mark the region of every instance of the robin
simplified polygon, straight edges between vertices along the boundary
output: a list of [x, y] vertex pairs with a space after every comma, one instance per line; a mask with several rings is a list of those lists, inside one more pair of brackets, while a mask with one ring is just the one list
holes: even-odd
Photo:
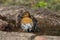
[[37, 22], [37, 20], [31, 15], [30, 14], [27, 10], [25, 13], [24, 11], [24, 13], [20, 19], [20, 25], [23, 30], [24, 31], [31, 32], [35, 31]]

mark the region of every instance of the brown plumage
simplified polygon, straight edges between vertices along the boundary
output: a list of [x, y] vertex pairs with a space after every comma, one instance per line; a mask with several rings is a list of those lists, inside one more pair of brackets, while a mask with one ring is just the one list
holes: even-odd
[[37, 24], [37, 20], [31, 15], [29, 15], [31, 14], [27, 11], [23, 13], [22, 18], [21, 16], [18, 23], [19, 27], [20, 27], [24, 30], [23, 31], [33, 32], [37, 32], [37, 27], [38, 29]]

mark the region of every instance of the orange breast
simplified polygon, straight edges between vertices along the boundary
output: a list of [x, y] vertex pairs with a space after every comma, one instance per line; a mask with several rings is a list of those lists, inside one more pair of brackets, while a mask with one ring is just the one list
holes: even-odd
[[28, 17], [24, 18], [21, 20], [21, 23], [27, 24], [28, 23], [33, 23], [32, 19]]

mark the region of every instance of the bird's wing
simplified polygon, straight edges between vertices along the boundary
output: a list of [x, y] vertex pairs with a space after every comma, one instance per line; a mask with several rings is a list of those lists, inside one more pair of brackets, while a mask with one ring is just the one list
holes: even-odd
[[21, 15], [18, 15], [17, 20], [18, 21], [17, 24], [20, 29], [21, 22], [20, 24], [22, 17]]
[[40, 30], [40, 29], [38, 25], [38, 20], [33, 16], [31, 16], [32, 19], [34, 23], [33, 32], [39, 32]]

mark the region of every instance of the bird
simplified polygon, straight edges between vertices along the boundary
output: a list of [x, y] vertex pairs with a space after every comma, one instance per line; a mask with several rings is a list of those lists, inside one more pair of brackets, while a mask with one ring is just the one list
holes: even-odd
[[24, 31], [28, 32], [32, 32], [36, 31], [38, 27], [37, 26], [37, 22], [36, 18], [35, 18], [27, 11], [25, 11], [22, 15], [22, 17], [20, 17], [19, 25], [23, 30]]

